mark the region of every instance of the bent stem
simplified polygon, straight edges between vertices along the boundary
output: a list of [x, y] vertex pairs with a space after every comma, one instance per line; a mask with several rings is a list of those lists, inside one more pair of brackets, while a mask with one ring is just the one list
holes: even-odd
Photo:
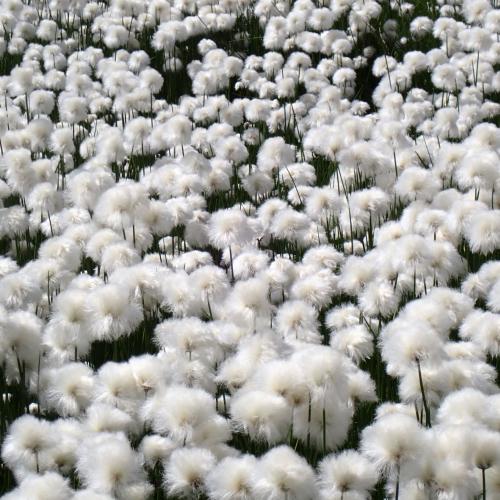
[[426, 397], [424, 388], [422, 375], [421, 370], [420, 361], [417, 357], [416, 361], [418, 370], [419, 383], [422, 396], [422, 399], [425, 412], [426, 420], [426, 427], [431, 427], [431, 422], [430, 409], [429, 409]]

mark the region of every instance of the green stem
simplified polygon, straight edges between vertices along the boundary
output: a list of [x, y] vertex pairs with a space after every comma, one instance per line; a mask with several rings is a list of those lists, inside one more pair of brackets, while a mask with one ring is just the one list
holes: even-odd
[[234, 284], [235, 280], [234, 274], [233, 259], [232, 250], [230, 245], [229, 247], [230, 262], [231, 274], [231, 283]]
[[486, 469], [483, 467], [481, 468], [482, 476], [482, 488], [483, 490], [482, 495], [482, 499], [485, 500], [486, 500], [486, 480], [485, 473]]
[[395, 500], [399, 500], [399, 490], [400, 484], [399, 486], [400, 478], [400, 464], [398, 461], [397, 466], [397, 474], [396, 487], [395, 496]]
[[425, 412], [426, 422], [426, 427], [431, 427], [431, 419], [430, 410], [427, 401], [425, 393], [422, 375], [421, 370], [420, 361], [417, 357], [416, 363], [417, 362], [420, 389], [421, 391], [423, 404]]

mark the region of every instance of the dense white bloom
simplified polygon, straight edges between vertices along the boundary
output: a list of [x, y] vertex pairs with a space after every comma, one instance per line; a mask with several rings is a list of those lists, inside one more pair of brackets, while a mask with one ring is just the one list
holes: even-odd
[[209, 496], [215, 500], [223, 500], [227, 498], [231, 498], [235, 500], [250, 500], [254, 498], [252, 487], [253, 477], [258, 463], [256, 458], [252, 455], [244, 455], [240, 457], [228, 457], [221, 460], [209, 473], [205, 480]]
[[173, 495], [180, 495], [188, 498], [201, 494], [205, 489], [205, 481], [209, 472], [213, 469], [216, 463], [216, 458], [210, 451], [204, 448], [182, 448], [174, 451], [170, 457], [166, 466], [165, 473], [165, 485], [168, 492]]
[[[209, 442], [213, 443], [224, 442], [228, 439], [229, 428], [227, 422], [215, 414], [215, 406], [212, 396], [203, 390], [181, 386], [172, 386], [164, 391], [160, 391], [149, 398], [143, 407], [142, 412], [144, 419], [151, 424], [152, 429], [159, 434], [167, 435], [175, 442], [182, 446], [188, 443], [195, 445], [202, 445]], [[204, 430], [208, 428], [213, 432], [212, 436]]]
[[317, 493], [314, 478], [314, 472], [305, 459], [300, 456], [287, 446], [280, 446], [274, 448], [261, 457], [254, 478], [253, 490], [258, 497], [262, 497], [283, 500], [287, 498], [297, 500], [301, 499], [306, 500], [316, 498]]
[[67, 363], [60, 368], [51, 370], [47, 375], [49, 379], [46, 390], [48, 406], [56, 411], [62, 416], [77, 416], [90, 404], [93, 394], [93, 374], [91, 369], [82, 363]]
[[3, 497], [9, 500], [19, 499], [17, 500], [26, 500], [30, 499], [37, 500], [64, 500], [70, 497], [73, 492], [69, 486], [68, 481], [58, 474], [54, 472], [46, 472], [40, 475], [36, 474], [27, 475], [16, 489]]
[[249, 242], [253, 236], [253, 232], [251, 227], [248, 222], [247, 217], [241, 212], [235, 209], [227, 209], [216, 212], [211, 216], [209, 226], [209, 239], [214, 246], [221, 249], [235, 245], [242, 245]]
[[464, 234], [473, 252], [477, 252], [483, 254], [491, 253], [500, 247], [500, 210], [493, 210], [485, 212], [480, 212], [470, 217], [467, 224], [464, 229]]
[[310, 342], [319, 342], [320, 339], [318, 331], [317, 312], [314, 307], [303, 301], [295, 300], [291, 300], [282, 305], [277, 312], [276, 319], [276, 327], [278, 332], [282, 334], [284, 338], [299, 340]]
[[358, 493], [362, 496], [367, 496], [368, 492], [374, 487], [378, 479], [378, 473], [373, 464], [362, 455], [354, 450], [347, 450], [335, 456], [331, 455], [324, 458], [319, 465], [319, 484], [320, 494], [322, 499], [332, 498], [332, 495], [339, 495], [349, 498], [349, 494]]
[[5, 500], [142, 500], [152, 497], [225, 500], [364, 500], [382, 494], [387, 498], [457, 500], [500, 498], [500, 403], [497, 359], [500, 354], [500, 222], [500, 132], [498, 126], [500, 79], [500, 14], [492, 0], [422, 2], [361, 0], [220, 0], [6, 1], [0, 11], [0, 148], [0, 330], [2, 483]]
[[130, 301], [128, 291], [113, 284], [109, 284], [101, 287], [93, 291], [85, 308], [88, 315], [87, 320], [89, 323], [89, 331], [92, 337], [99, 340], [116, 339], [123, 335], [129, 334], [139, 325], [143, 318], [143, 313], [141, 307], [134, 301]]
[[24, 477], [28, 473], [38, 473], [50, 468], [51, 465], [49, 449], [55, 445], [55, 441], [54, 437], [51, 433], [50, 423], [45, 420], [41, 420], [31, 415], [24, 415], [16, 420], [12, 425], [2, 445], [2, 460], [11, 467], [16, 476], [20, 478]]
[[88, 437], [84, 440], [78, 453], [77, 470], [79, 477], [85, 485], [97, 492], [120, 496], [120, 491], [135, 483], [144, 481], [145, 475], [140, 465], [140, 460], [138, 455], [131, 447], [125, 435], [121, 433], [99, 433]]

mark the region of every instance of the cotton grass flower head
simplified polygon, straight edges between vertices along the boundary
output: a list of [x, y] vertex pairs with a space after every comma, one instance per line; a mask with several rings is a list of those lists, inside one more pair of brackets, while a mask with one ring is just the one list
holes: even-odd
[[286, 339], [294, 340], [299, 340], [307, 342], [319, 343], [320, 339], [318, 329], [317, 312], [314, 307], [303, 301], [295, 300], [285, 302], [278, 310], [276, 317], [276, 327], [278, 332]]
[[92, 403], [86, 410], [83, 422], [84, 429], [90, 431], [90, 433], [115, 432], [122, 432], [126, 434], [134, 434], [137, 430], [137, 426], [134, 420], [129, 414], [113, 405], [102, 403]]
[[338, 279], [334, 274], [327, 270], [321, 270], [306, 276], [300, 276], [299, 279], [296, 279], [290, 290], [290, 294], [291, 298], [307, 302], [317, 308], [320, 309], [326, 306], [330, 303], [332, 297], [338, 289]]
[[101, 269], [109, 275], [118, 269], [122, 268], [127, 268], [139, 263], [141, 259], [137, 251], [132, 246], [132, 244], [126, 241], [122, 241], [110, 245], [105, 248], [102, 254], [100, 261]]
[[268, 321], [271, 311], [271, 305], [268, 298], [269, 294], [269, 285], [266, 279], [261, 276], [242, 281], [238, 281], [233, 288], [232, 293], [228, 295], [225, 302], [226, 306], [226, 311], [230, 311], [236, 313], [237, 323], [252, 329], [256, 331], [259, 321]]
[[204, 323], [197, 318], [191, 317], [179, 319], [171, 318], [159, 324], [155, 329], [155, 340], [158, 345], [165, 350], [174, 349], [181, 355], [189, 359], [205, 359], [209, 357], [214, 348], [211, 344], [210, 334], [207, 330]]
[[278, 446], [269, 451], [260, 458], [254, 479], [254, 484], [253, 488], [257, 496], [262, 497], [280, 499], [301, 499], [306, 500], [315, 498], [317, 494], [314, 478], [314, 472], [305, 459], [300, 456], [287, 446]]
[[204, 448], [182, 448], [174, 451], [166, 464], [164, 481], [165, 487], [169, 494], [176, 495], [180, 495], [188, 498], [195, 497], [205, 491], [205, 481], [209, 472], [213, 469], [216, 464], [216, 458], [210, 451]]
[[256, 250], [249, 248], [249, 249], [239, 254], [234, 260], [233, 267], [236, 279], [241, 280], [248, 279], [255, 276], [261, 271], [263, 271], [267, 268], [269, 261], [269, 255], [262, 251]]
[[439, 336], [435, 330], [433, 331], [429, 324], [422, 322], [414, 322], [410, 325], [406, 321], [399, 319], [392, 323], [382, 331], [380, 339], [382, 351], [382, 355], [388, 364], [388, 372], [397, 374], [405, 371], [414, 363], [419, 363], [424, 360], [432, 362], [438, 362], [443, 356], [443, 344]]
[[20, 272], [11, 273], [1, 279], [0, 294], [0, 303], [9, 309], [19, 309], [30, 304], [37, 304], [41, 297], [42, 291], [34, 279], [26, 273]]
[[333, 272], [337, 271], [344, 261], [344, 256], [335, 249], [327, 245], [320, 245], [309, 249], [305, 253], [302, 262], [306, 265], [316, 265], [320, 268], [328, 268]]
[[300, 239], [300, 234], [304, 232], [309, 225], [309, 221], [306, 215], [291, 208], [287, 208], [287, 209], [277, 213], [274, 218], [270, 231], [273, 236], [284, 240], [288, 240], [296, 242]]
[[22, 480], [17, 488], [4, 496], [8, 500], [26, 500], [30, 499], [37, 500], [63, 500], [69, 498], [73, 492], [69, 486], [69, 482], [60, 475], [55, 472], [46, 472], [42, 474], [32, 474], [28, 475]]
[[491, 210], [486, 212], [482, 212], [472, 215], [469, 220], [467, 225], [464, 229], [464, 235], [468, 242], [473, 252], [477, 252], [483, 254], [488, 254], [496, 250], [500, 245], [500, 241], [498, 240], [500, 219], [500, 210]]
[[[277, 358], [281, 352], [287, 352], [287, 347], [273, 332], [265, 331], [265, 332], [243, 337], [234, 356], [225, 359], [218, 371], [217, 381], [223, 383], [228, 389], [232, 393], [242, 387], [252, 374], [256, 366], [269, 360]], [[242, 335], [248, 332], [243, 330]]]
[[437, 418], [437, 423], [448, 425], [467, 425], [472, 426], [487, 423], [489, 414], [487, 408], [489, 403], [488, 398], [484, 393], [479, 390], [471, 388], [463, 388], [449, 394], [443, 401], [438, 411]]
[[339, 497], [350, 498], [349, 494], [359, 494], [360, 498], [366, 497], [376, 484], [379, 475], [377, 470], [373, 464], [366, 458], [358, 452], [351, 450], [347, 450], [337, 455], [329, 455], [322, 460], [319, 465], [319, 488], [320, 498], [325, 499], [334, 497], [335, 498]]
[[2, 334], [0, 338], [0, 344], [2, 348], [2, 360], [6, 368], [8, 380], [9, 378], [22, 380], [26, 374], [26, 370], [32, 370], [38, 368], [41, 351], [42, 329], [42, 320], [34, 314], [23, 310], [18, 310], [5, 315], [0, 324], [0, 331]]
[[66, 416], [77, 416], [91, 403], [93, 395], [93, 374], [91, 369], [82, 363], [67, 363], [61, 367], [52, 369], [47, 375], [48, 379], [46, 390], [47, 398], [47, 406], [55, 410], [59, 415]]
[[172, 451], [176, 449], [176, 445], [171, 439], [154, 434], [152, 435], [146, 435], [142, 440], [140, 446], [140, 451], [145, 463], [149, 467], [154, 468], [159, 463], [168, 459]]
[[235, 428], [243, 431], [256, 441], [267, 443], [271, 445], [279, 442], [285, 438], [289, 429], [291, 422], [290, 420], [291, 410], [286, 401], [282, 396], [259, 390], [248, 390], [237, 394], [232, 398], [230, 412]]
[[291, 146], [286, 143], [282, 137], [275, 137], [266, 140], [262, 145], [257, 156], [257, 167], [262, 171], [270, 173], [277, 170], [283, 166], [295, 162], [295, 153]]
[[94, 387], [94, 402], [108, 404], [131, 414], [135, 412], [139, 403], [142, 399], [144, 394], [142, 388], [138, 388], [131, 365], [124, 363], [109, 361], [102, 365], [96, 373]]
[[373, 353], [374, 348], [373, 341], [373, 337], [365, 326], [361, 324], [356, 324], [332, 332], [330, 343], [331, 347], [346, 355], [358, 364], [365, 359], [369, 358]]
[[50, 433], [50, 423], [44, 420], [40, 420], [31, 415], [24, 415], [20, 417], [10, 426], [9, 431], [2, 445], [2, 460], [9, 466], [16, 476], [20, 479], [30, 473], [39, 473], [50, 468], [49, 452], [51, 447], [56, 443]]
[[100, 433], [87, 437], [83, 442], [79, 454], [77, 464], [77, 472], [84, 485], [100, 493], [120, 496], [121, 491], [135, 483], [144, 481], [145, 475], [140, 465], [139, 455], [133, 450], [124, 434], [118, 433]]
[[221, 460], [209, 473], [205, 480], [209, 496], [215, 500], [222, 500], [228, 498], [232, 498], [235, 500], [250, 500], [254, 498], [252, 488], [253, 476], [258, 463], [256, 458], [252, 455], [243, 455], [239, 457], [228, 457]]
[[276, 395], [284, 397], [292, 409], [304, 405], [308, 399], [309, 395], [305, 374], [303, 368], [288, 360], [271, 360], [259, 366], [255, 373], [248, 381], [245, 385], [245, 389], [257, 388]]
[[386, 280], [374, 280], [365, 286], [365, 288], [359, 296], [359, 303], [361, 311], [367, 316], [389, 317], [393, 314], [396, 313], [399, 307], [400, 295], [398, 292], [390, 282]]
[[485, 311], [475, 310], [467, 316], [461, 325], [459, 331], [460, 338], [470, 339], [481, 348], [481, 350], [493, 356], [497, 356], [500, 351], [499, 339], [500, 327], [500, 315]]
[[394, 414], [382, 417], [362, 431], [361, 438], [361, 447], [362, 453], [372, 460], [379, 471], [387, 475], [395, 476], [396, 484], [396, 496], [398, 495], [399, 483], [404, 466], [421, 453], [422, 435], [422, 429], [414, 418], [401, 414]]
[[436, 195], [439, 190], [439, 185], [438, 180], [433, 177], [431, 173], [419, 167], [409, 167], [402, 172], [395, 186], [396, 193], [404, 200], [408, 201], [419, 200], [429, 201]]
[[218, 249], [223, 249], [228, 248], [230, 252], [231, 275], [234, 282], [234, 276], [232, 252], [231, 247], [235, 245], [242, 245], [251, 241], [254, 235], [246, 216], [238, 210], [234, 209], [224, 209], [216, 212], [211, 216], [208, 229], [210, 242]]
[[[203, 444], [198, 442], [200, 430], [207, 422], [216, 417], [213, 397], [204, 390], [177, 385], [172, 385], [166, 389], [153, 394], [146, 402], [142, 409], [143, 419], [151, 425], [153, 431], [161, 435], [168, 435], [177, 445], [194, 444]], [[219, 426], [224, 440], [227, 424], [216, 419], [215, 425]]]

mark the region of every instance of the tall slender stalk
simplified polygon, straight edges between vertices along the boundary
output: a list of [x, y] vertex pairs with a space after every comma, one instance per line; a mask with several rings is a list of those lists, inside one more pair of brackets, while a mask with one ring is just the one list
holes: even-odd
[[426, 427], [431, 427], [431, 416], [425, 393], [425, 392], [422, 375], [421, 371], [420, 360], [417, 358], [416, 360], [418, 371], [420, 389], [421, 391], [423, 404], [425, 412], [425, 417], [426, 422], [425, 423]]

